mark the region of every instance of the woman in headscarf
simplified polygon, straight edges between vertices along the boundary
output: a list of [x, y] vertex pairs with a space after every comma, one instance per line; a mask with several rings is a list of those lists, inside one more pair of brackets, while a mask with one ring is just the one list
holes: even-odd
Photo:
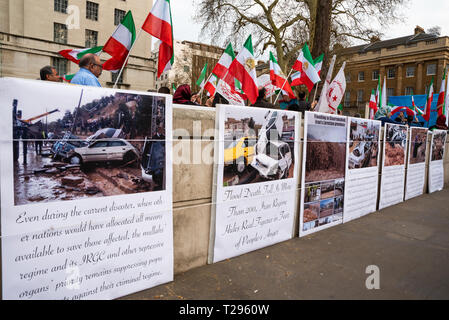
[[433, 126], [428, 129], [430, 130], [448, 130], [448, 126], [446, 124], [446, 116], [442, 114], [438, 116], [437, 120], [436, 125]]
[[197, 104], [191, 101], [192, 97], [192, 95], [190, 87], [188, 84], [184, 84], [177, 88], [173, 97], [173, 103], [176, 104], [193, 105], [197, 105]]

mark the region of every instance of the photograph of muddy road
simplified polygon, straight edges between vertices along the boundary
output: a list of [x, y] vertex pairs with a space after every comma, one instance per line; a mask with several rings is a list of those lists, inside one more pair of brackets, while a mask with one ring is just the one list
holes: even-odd
[[[48, 202], [158, 191], [165, 190], [165, 98], [151, 95], [99, 90], [87, 88], [75, 99], [63, 99], [56, 97], [53, 102], [46, 99], [30, 105], [18, 98], [13, 101], [14, 174], [15, 205], [22, 205], [31, 203]], [[25, 120], [24, 114], [33, 116]]]
[[426, 160], [427, 135], [428, 130], [419, 128], [411, 128], [410, 149], [409, 160], [410, 164], [424, 163]]
[[393, 166], [404, 165], [405, 161], [407, 141], [407, 126], [400, 125], [396, 125], [387, 123], [385, 126], [385, 149], [384, 166]]
[[285, 112], [275, 111], [268, 111], [261, 109], [252, 109], [243, 114], [235, 110], [227, 112], [226, 116], [224, 135], [224, 159], [223, 186], [241, 185], [276, 180], [289, 179], [294, 177], [295, 125], [295, 117], [289, 116]]
[[444, 131], [438, 131], [433, 133], [432, 142], [432, 157], [431, 161], [435, 161], [442, 160], [444, 155], [445, 143], [445, 142], [447, 138], [447, 133]]

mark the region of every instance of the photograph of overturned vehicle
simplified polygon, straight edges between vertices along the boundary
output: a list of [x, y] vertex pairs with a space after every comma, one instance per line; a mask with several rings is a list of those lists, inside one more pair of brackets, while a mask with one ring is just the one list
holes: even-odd
[[225, 125], [224, 175], [224, 186], [239, 185], [254, 183], [272, 180], [288, 179], [293, 177], [294, 171], [294, 139], [292, 144], [291, 138], [295, 136], [295, 116], [287, 116], [287, 113], [279, 111], [268, 111], [261, 109], [253, 109], [248, 117], [248, 112], [245, 113], [245, 117], [235, 114], [228, 113]]
[[[91, 88], [81, 90], [81, 95], [64, 97], [60, 94], [48, 93], [47, 98], [32, 105], [20, 105], [21, 99], [16, 99], [16, 107], [12, 109], [16, 116], [14, 129], [23, 148], [14, 147], [18, 154], [15, 163], [15, 204], [20, 205], [30, 203], [80, 199], [83, 198], [149, 192], [163, 190], [165, 185], [165, 97], [154, 95], [139, 94]], [[37, 145], [39, 140], [33, 141], [34, 137], [24, 130], [20, 124], [21, 111], [35, 108], [37, 114], [56, 105], [61, 112], [56, 112], [45, 118], [45, 122], [42, 126], [42, 137], [48, 137], [51, 131], [51, 139], [42, 139], [42, 152], [34, 152], [34, 148], [28, 148], [28, 145]]]
[[350, 122], [350, 135], [349, 144], [348, 167], [350, 169], [358, 169], [362, 168], [375, 167], [378, 165], [379, 151], [379, 139], [381, 123], [364, 119], [358, 119], [352, 118]]

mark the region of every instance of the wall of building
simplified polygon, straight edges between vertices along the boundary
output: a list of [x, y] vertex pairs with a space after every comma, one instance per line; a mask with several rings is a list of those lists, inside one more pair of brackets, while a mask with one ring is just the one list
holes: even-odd
[[[99, 4], [98, 21], [86, 19], [86, 0], [69, 0], [67, 4], [77, 6], [80, 10], [80, 29], [68, 30], [67, 44], [54, 43], [54, 23], [64, 24], [70, 15], [54, 11], [54, 0], [0, 0], [0, 76], [7, 77], [18, 77], [32, 79], [38, 78], [40, 68], [47, 65], [52, 65], [52, 58], [62, 58], [57, 54], [61, 50], [75, 48], [85, 48], [86, 43], [86, 29], [98, 32], [98, 45], [104, 45], [116, 28], [114, 24], [114, 13], [116, 8], [126, 12], [131, 9], [137, 29], [142, 25], [151, 9], [153, 1], [129, 0], [125, 1], [117, 0], [100, 1], [96, 0], [90, 1]], [[129, 63], [124, 73], [124, 83], [120, 87], [125, 89], [146, 90], [154, 88], [155, 61], [151, 58], [151, 36], [143, 32], [141, 36], [133, 49]], [[99, 80], [104, 87], [112, 87], [112, 74], [105, 70]], [[78, 66], [68, 60], [67, 74], [72, 74], [78, 71]], [[110, 57], [104, 52], [101, 56], [103, 63]]]

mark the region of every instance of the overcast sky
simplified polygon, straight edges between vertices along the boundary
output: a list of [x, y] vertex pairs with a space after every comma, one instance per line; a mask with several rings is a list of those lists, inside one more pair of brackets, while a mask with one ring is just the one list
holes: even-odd
[[[416, 25], [419, 25], [426, 30], [431, 27], [439, 25], [442, 29], [442, 35], [449, 35], [449, 0], [410, 0], [408, 5], [404, 6], [403, 13], [406, 21], [388, 27], [384, 32], [383, 40], [412, 34]], [[195, 12], [195, 3], [199, 0], [176, 0], [171, 2], [174, 25], [174, 35], [176, 40], [186, 40], [209, 43], [208, 39], [201, 39], [200, 34], [201, 26], [193, 21], [193, 16]]]

